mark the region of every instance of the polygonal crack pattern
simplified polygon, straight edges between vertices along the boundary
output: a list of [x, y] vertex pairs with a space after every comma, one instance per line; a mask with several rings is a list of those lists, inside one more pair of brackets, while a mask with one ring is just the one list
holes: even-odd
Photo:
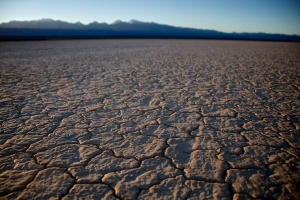
[[62, 41], [1, 43], [0, 51], [0, 199], [203, 199], [300, 199], [300, 76], [300, 51], [299, 44], [294, 43], [182, 40], [91, 40], [89, 41]]

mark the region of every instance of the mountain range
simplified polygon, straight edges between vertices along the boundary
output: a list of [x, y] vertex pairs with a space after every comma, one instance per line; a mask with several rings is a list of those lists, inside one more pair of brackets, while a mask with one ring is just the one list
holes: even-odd
[[275, 34], [263, 33], [228, 33], [212, 30], [190, 28], [178, 27], [167, 25], [159, 24], [152, 22], [141, 22], [137, 20], [130, 20], [129, 22], [125, 22], [118, 20], [111, 24], [94, 22], [85, 25], [79, 22], [75, 23], [71, 23], [58, 20], [46, 19], [40, 19], [42, 20], [24, 21], [13, 21], [0, 24], [0, 41], [21, 40], [33, 40], [56, 39], [78, 39], [101, 38], [173, 38], [196, 39], [219, 39], [242, 40], [252, 40], [275, 41], [300, 41], [300, 36], [296, 35]]

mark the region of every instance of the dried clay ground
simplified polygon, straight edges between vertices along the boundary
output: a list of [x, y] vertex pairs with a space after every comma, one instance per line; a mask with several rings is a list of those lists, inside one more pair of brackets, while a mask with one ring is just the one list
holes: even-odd
[[0, 137], [0, 199], [130, 199], [300, 199], [300, 43], [182, 40], [79, 40], [68, 41], [12, 42], [0, 43], [0, 120], [1, 124]]

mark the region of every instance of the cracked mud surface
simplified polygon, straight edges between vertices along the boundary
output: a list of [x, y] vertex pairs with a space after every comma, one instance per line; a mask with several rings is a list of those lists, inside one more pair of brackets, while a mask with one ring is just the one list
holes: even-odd
[[80, 40], [75, 41], [9, 42], [0, 44], [0, 129], [0, 199], [124, 199], [299, 199], [300, 193], [300, 44], [294, 43], [183, 40]]

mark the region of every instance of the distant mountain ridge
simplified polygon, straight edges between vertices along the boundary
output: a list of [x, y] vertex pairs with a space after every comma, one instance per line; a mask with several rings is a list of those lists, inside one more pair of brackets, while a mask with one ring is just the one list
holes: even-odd
[[174, 38], [197, 39], [220, 39], [243, 40], [254, 40], [277, 41], [300, 41], [300, 36], [296, 35], [273, 34], [263, 33], [226, 33], [212, 30], [178, 27], [167, 25], [158, 24], [153, 22], [143, 22], [133, 19], [128, 22], [117, 20], [111, 24], [94, 22], [85, 25], [79, 22], [73, 23], [58, 20], [46, 19], [40, 19], [42, 20], [24, 21], [13, 21], [0, 24], [0, 40], [28, 40], [51, 39], [58, 39], [103, 38]]

